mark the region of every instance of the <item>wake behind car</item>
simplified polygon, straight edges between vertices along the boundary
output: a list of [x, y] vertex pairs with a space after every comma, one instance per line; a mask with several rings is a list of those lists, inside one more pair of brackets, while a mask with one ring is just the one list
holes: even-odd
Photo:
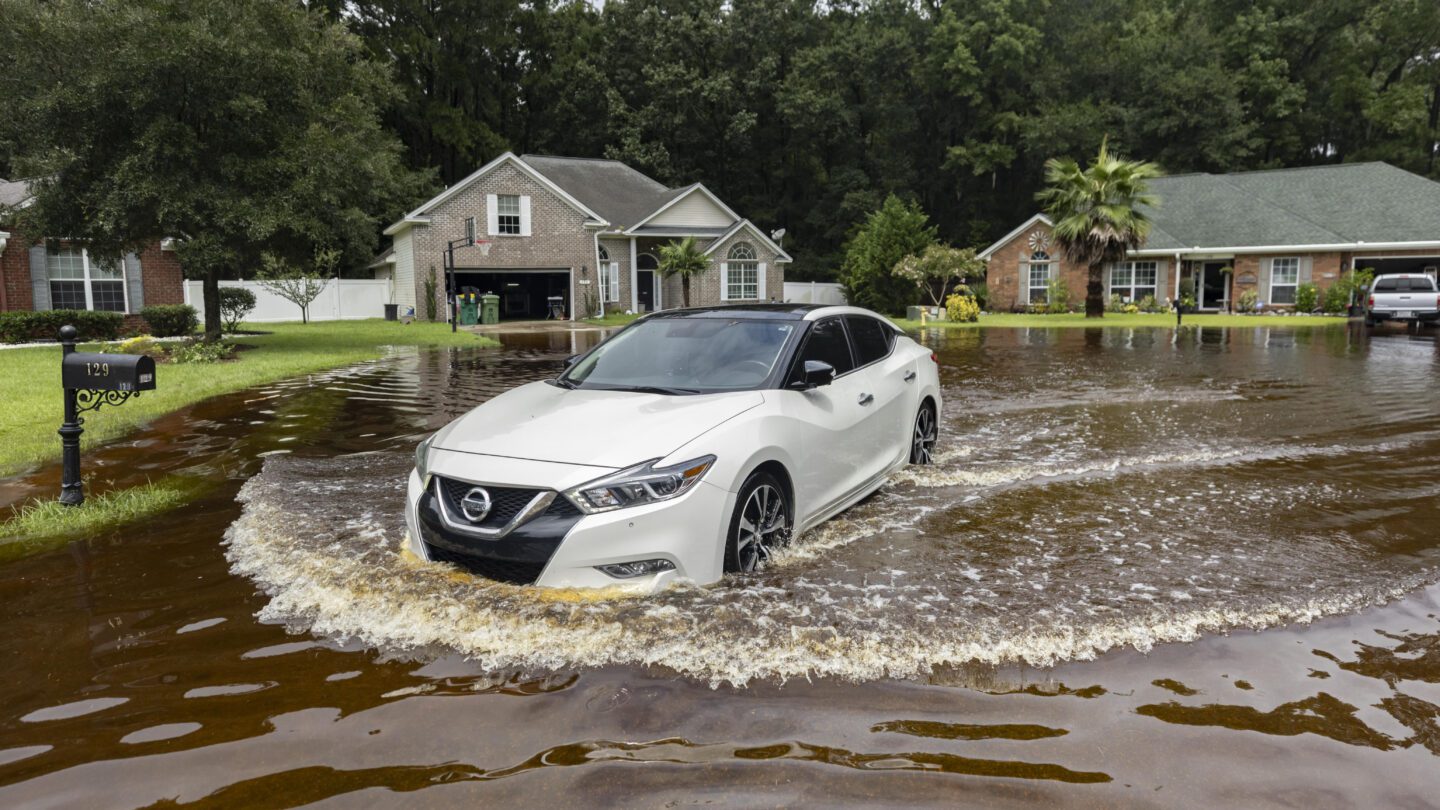
[[877, 489], [892, 472], [908, 463], [931, 463], [942, 403], [935, 357], [885, 319], [860, 308], [775, 304], [663, 311], [636, 321], [575, 360], [555, 379], [521, 385], [475, 408], [419, 444], [406, 498], [407, 545], [415, 555], [500, 581], [555, 587], [609, 587], [654, 590], [678, 579], [712, 583], [728, 572], [754, 572], [793, 536], [832, 517]]
[[1371, 325], [1390, 320], [1434, 323], [1440, 319], [1440, 294], [1437, 290], [1435, 279], [1426, 274], [1411, 273], [1407, 274], [1387, 274], [1376, 277], [1371, 286], [1366, 309], [1366, 324]]

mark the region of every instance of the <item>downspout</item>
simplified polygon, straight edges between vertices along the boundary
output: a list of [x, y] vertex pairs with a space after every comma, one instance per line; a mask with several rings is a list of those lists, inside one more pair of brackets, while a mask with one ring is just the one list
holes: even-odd
[[[598, 311], [594, 317], [600, 318], [604, 318], [604, 302], [598, 294], [598, 283], [602, 270], [600, 266], [599, 257], [599, 247], [598, 240], [600, 229], [597, 228], [593, 233], [593, 265], [596, 271], [595, 281], [597, 293]], [[577, 312], [579, 307], [575, 307]]]
[[1178, 307], [1180, 297], [1180, 285], [1182, 268], [1181, 261], [1181, 253], [1177, 251], [1174, 256], [1175, 260], [1175, 291], [1172, 299]]
[[[0, 269], [0, 312], [9, 311], [8, 300], [6, 292], [7, 285], [5, 281], [3, 269]], [[0, 231], [0, 257], [3, 257], [4, 252], [7, 248], [10, 237], [10, 233], [4, 231]]]

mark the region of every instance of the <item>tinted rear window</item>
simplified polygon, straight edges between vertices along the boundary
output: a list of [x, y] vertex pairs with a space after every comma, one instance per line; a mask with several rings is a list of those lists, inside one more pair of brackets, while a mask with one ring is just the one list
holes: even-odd
[[1372, 292], [1431, 292], [1436, 290], [1433, 280], [1427, 277], [1397, 278], [1383, 278], [1376, 281], [1373, 288]]
[[860, 316], [848, 316], [847, 320], [857, 359], [859, 365], [866, 365], [882, 358], [889, 354], [894, 333], [874, 318]]
[[817, 322], [812, 328], [796, 369], [803, 369], [803, 362], [807, 360], [816, 360], [828, 363], [833, 366], [837, 375], [850, 371], [855, 365], [851, 357], [849, 344], [840, 318], [831, 318]]

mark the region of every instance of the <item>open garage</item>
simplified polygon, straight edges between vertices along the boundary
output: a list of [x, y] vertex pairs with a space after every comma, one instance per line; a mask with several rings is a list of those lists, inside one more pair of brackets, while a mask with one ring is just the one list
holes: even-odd
[[499, 315], [502, 320], [532, 320], [550, 318], [552, 299], [557, 299], [563, 311], [562, 318], [571, 317], [569, 270], [533, 269], [470, 271], [461, 269], [456, 271], [456, 286], [461, 293], [495, 294], [499, 296]]
[[1397, 273], [1424, 273], [1435, 277], [1440, 266], [1440, 255], [1371, 258], [1357, 255], [1353, 262], [1354, 268], [1373, 268], [1376, 276]]

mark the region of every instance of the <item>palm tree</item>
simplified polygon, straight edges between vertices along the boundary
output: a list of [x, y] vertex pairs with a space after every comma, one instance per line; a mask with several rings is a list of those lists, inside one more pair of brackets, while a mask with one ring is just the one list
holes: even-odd
[[1104, 268], [1107, 263], [1124, 260], [1128, 252], [1144, 244], [1151, 225], [1140, 206], [1158, 206], [1159, 200], [1148, 192], [1148, 181], [1161, 175], [1161, 171], [1155, 163], [1130, 161], [1109, 152], [1103, 139], [1096, 159], [1083, 171], [1073, 159], [1049, 159], [1045, 165], [1047, 187], [1037, 194], [1052, 222], [1053, 237], [1070, 262], [1089, 266], [1085, 309], [1087, 318], [1102, 318], [1104, 313]]
[[704, 272], [709, 266], [709, 259], [699, 247], [694, 237], [686, 237], [682, 240], [671, 242], [659, 248], [658, 269], [662, 276], [667, 278], [674, 275], [679, 275], [682, 282], [682, 297], [684, 306], [689, 307], [689, 294], [691, 277]]

